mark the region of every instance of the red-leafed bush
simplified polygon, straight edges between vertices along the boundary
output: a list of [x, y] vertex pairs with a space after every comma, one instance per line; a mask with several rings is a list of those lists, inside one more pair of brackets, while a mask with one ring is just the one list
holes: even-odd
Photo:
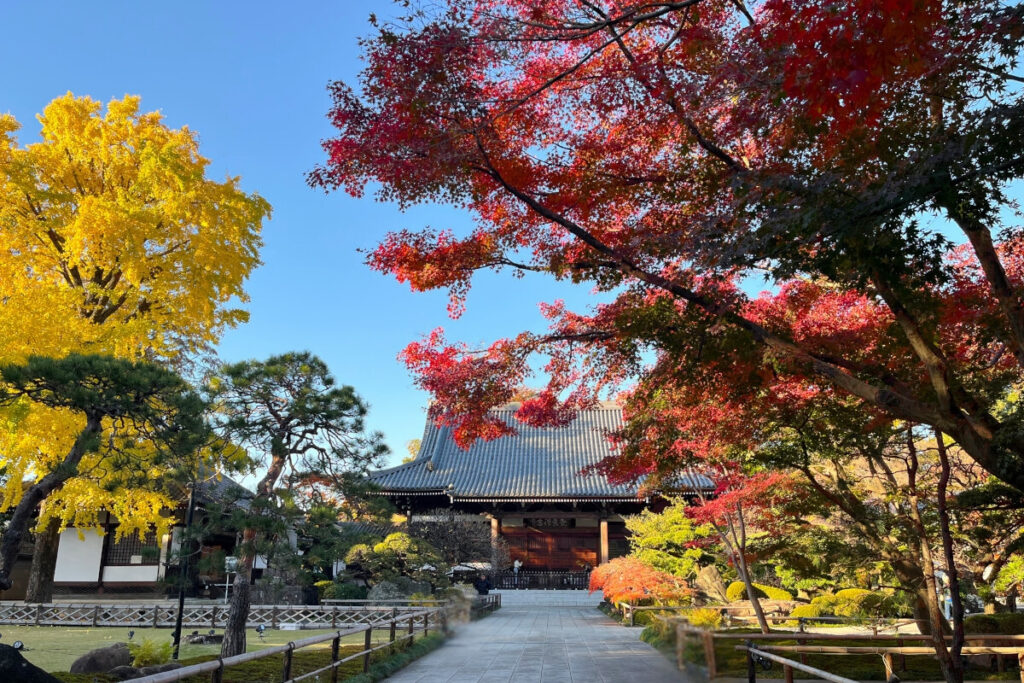
[[628, 602], [634, 603], [643, 600], [659, 603], [686, 600], [691, 594], [691, 590], [683, 579], [655, 569], [634, 558], [625, 557], [613, 559], [591, 571], [589, 589], [591, 593], [601, 589], [605, 600], [613, 603]]

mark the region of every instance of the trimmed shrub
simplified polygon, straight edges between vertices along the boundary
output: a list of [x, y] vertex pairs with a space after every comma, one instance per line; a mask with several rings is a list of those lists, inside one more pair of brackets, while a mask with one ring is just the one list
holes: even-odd
[[786, 601], [793, 600], [793, 595], [788, 591], [781, 588], [760, 584], [755, 584], [755, 586], [766, 594], [769, 599], [774, 600]]
[[1001, 624], [995, 615], [973, 615], [965, 618], [964, 623], [964, 632], [970, 634], [993, 634], [1000, 633]]
[[812, 599], [810, 604], [818, 606], [822, 611], [823, 614], [831, 614], [838, 602], [836, 595], [829, 593], [817, 596]]
[[[366, 599], [368, 591], [366, 587], [353, 583], [327, 582], [329, 585], [324, 588], [321, 593], [321, 598], [334, 599], [345, 599], [349, 600], [360, 599]], [[317, 586], [319, 591], [319, 583], [325, 582], [318, 582]]]
[[833, 609], [835, 615], [843, 617], [856, 617], [871, 616], [881, 611], [885, 598], [884, 594], [862, 589], [851, 588], [842, 590], [836, 593], [836, 603]]
[[791, 612], [789, 616], [794, 619], [784, 623], [788, 626], [797, 626], [799, 623], [798, 619], [802, 618], [809, 620], [823, 615], [823, 611], [820, 605], [812, 604], [803, 604], [795, 607]]
[[[754, 583], [755, 595], [760, 599], [785, 600], [793, 600], [792, 594], [783, 589], [758, 583]], [[746, 588], [744, 583], [740, 581], [734, 581], [727, 586], [726, 596], [729, 601], [733, 602], [747, 599]]]
[[992, 615], [987, 615], [995, 618], [999, 625], [999, 633], [1009, 635], [1024, 634], [1024, 613], [999, 613]]
[[697, 628], [708, 630], [716, 630], [720, 628], [723, 621], [723, 617], [720, 611], [716, 609], [706, 608], [697, 608], [688, 612], [685, 616], [691, 625]]
[[[746, 586], [742, 581], [733, 581], [728, 586], [726, 592], [726, 596], [729, 601], [733, 602], [747, 599]], [[755, 592], [758, 598], [767, 598], [767, 594], [760, 590], [757, 584], [754, 584]]]

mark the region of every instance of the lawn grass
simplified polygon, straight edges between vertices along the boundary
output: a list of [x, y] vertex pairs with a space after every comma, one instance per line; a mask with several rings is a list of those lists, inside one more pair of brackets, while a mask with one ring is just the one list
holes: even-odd
[[[356, 677], [355, 681], [371, 682], [382, 679], [413, 660], [437, 647], [444, 639], [440, 634], [432, 634], [418, 639], [412, 647], [397, 643], [394, 654], [385, 649], [372, 653], [370, 675], [364, 675], [362, 657], [341, 664], [338, 668], [340, 681]], [[283, 655], [275, 655], [224, 669], [222, 683], [277, 683], [282, 680]], [[298, 676], [321, 668], [331, 663], [330, 649], [305, 648], [293, 653], [291, 676]], [[53, 673], [56, 677], [65, 683], [113, 683], [116, 679], [100, 674], [85, 674]], [[339, 652], [340, 658], [357, 653], [363, 649], [361, 645], [344, 645]], [[182, 679], [182, 683], [209, 683], [209, 673]], [[186, 666], [216, 659], [212, 654], [181, 661]], [[320, 675], [320, 681], [330, 680], [329, 672]]]
[[[10, 644], [20, 639], [27, 649], [23, 651], [25, 658], [35, 665], [50, 672], [67, 672], [74, 661], [88, 651], [120, 642], [128, 642], [128, 631], [134, 630], [133, 643], [149, 639], [159, 642], [169, 642], [172, 638], [173, 629], [163, 628], [26, 626], [2, 625], [0, 629], [0, 642]], [[316, 635], [336, 632], [330, 629], [291, 631], [266, 629], [262, 641], [251, 628], [247, 634], [247, 651], [255, 651]], [[211, 658], [219, 654], [220, 645], [192, 645], [185, 643], [183, 638], [180, 655], [182, 661], [200, 658]], [[387, 629], [373, 631], [373, 643], [385, 642], [390, 634]], [[302, 652], [323, 650], [329, 659], [330, 640], [320, 645], [304, 648]], [[360, 633], [343, 638], [342, 643], [363, 644], [364, 634]], [[191, 634], [196, 628], [184, 628], [183, 635]], [[201, 633], [206, 633], [208, 629], [197, 629]]]

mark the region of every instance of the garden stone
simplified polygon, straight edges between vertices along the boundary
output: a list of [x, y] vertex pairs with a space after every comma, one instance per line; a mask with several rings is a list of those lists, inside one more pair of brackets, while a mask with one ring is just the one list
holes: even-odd
[[142, 677], [173, 670], [183, 667], [181, 663], [172, 661], [162, 664], [143, 667], [138, 669], [138, 675]]
[[0, 681], [7, 683], [61, 683], [58, 679], [28, 662], [19, 651], [9, 645], [0, 644]]
[[696, 578], [694, 583], [695, 587], [707, 597], [714, 602], [727, 603], [728, 599], [726, 595], [726, 586], [717, 569], [714, 565], [709, 565], [701, 569]]
[[130, 665], [132, 657], [127, 645], [124, 642], [93, 650], [79, 657], [70, 667], [70, 673], [105, 673], [117, 667]]
[[137, 668], [130, 666], [122, 666], [116, 667], [108, 672], [107, 675], [121, 680], [128, 680], [143, 677], [176, 669], [184, 666], [177, 662], [168, 662], [168, 663]]
[[137, 668], [127, 665], [122, 666], [118, 666], [106, 672], [107, 676], [120, 680], [126, 680], [138, 677], [139, 675]]

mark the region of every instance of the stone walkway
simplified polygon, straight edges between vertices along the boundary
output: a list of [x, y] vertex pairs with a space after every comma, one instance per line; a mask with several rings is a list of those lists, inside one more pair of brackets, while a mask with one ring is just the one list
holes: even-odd
[[640, 628], [628, 628], [615, 623], [596, 609], [597, 599], [580, 591], [502, 591], [502, 609], [478, 621], [456, 627], [454, 635], [440, 647], [387, 680], [397, 683], [507, 683], [677, 683], [684, 680], [670, 660], [639, 639]]

